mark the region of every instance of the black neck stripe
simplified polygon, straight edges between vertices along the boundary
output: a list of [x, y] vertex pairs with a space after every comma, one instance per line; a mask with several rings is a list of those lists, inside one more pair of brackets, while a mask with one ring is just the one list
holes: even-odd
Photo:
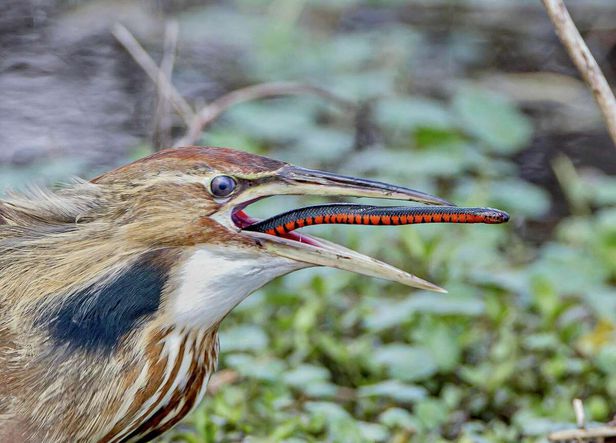
[[168, 278], [168, 271], [157, 257], [160, 251], [143, 255], [119, 275], [103, 283], [98, 282], [72, 294], [58, 307], [43, 306], [47, 311], [40, 317], [40, 322], [47, 326], [52, 340], [58, 345], [68, 345], [68, 349], [111, 352], [119, 343], [124, 336], [139, 326], [158, 310], [161, 299], [161, 295]]

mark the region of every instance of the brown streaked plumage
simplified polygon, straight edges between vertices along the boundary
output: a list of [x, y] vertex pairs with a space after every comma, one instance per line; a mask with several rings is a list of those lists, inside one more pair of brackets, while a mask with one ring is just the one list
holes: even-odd
[[[278, 161], [225, 148], [191, 147], [163, 151], [85, 182], [78, 182], [57, 191], [37, 191], [0, 200], [0, 441], [22, 442], [114, 442], [147, 441], [169, 429], [183, 417], [203, 398], [209, 377], [215, 369], [218, 353], [217, 329], [221, 320], [250, 293], [277, 276], [310, 266], [331, 266], [431, 290], [441, 289], [408, 273], [327, 241], [291, 232], [304, 225], [304, 219], [284, 226], [278, 236], [248, 229], [258, 222], [245, 214], [244, 207], [259, 199], [276, 194], [311, 194], [360, 196], [417, 201], [439, 205], [446, 201], [406, 188], [294, 167]], [[351, 217], [326, 218], [335, 224]], [[319, 224], [327, 214], [315, 214]], [[380, 220], [390, 220], [385, 212]]]

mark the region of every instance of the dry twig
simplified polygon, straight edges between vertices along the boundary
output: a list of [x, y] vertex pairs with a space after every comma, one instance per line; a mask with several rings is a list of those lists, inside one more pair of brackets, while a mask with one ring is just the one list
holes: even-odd
[[165, 91], [164, 95], [168, 97], [178, 113], [188, 126], [194, 117], [194, 112], [191, 107], [172, 84], [167, 76], [161, 70], [127, 28], [117, 22], [113, 27], [112, 32], [114, 36], [125, 48], [151, 79], [154, 82], [160, 85]]
[[192, 145], [197, 141], [204, 129], [229, 108], [237, 104], [262, 98], [295, 95], [311, 95], [320, 97], [331, 102], [345, 110], [354, 112], [358, 109], [354, 103], [320, 87], [308, 84], [295, 82], [277, 82], [263, 83], [238, 89], [220, 97], [204, 107], [196, 113], [188, 103], [179, 93], [170, 80], [170, 74], [164, 72], [164, 59], [160, 69], [127, 28], [120, 24], [115, 24], [112, 30], [113, 34], [146, 73], [158, 86], [161, 95], [167, 97], [178, 113], [183, 119], [187, 127], [186, 133], [179, 141], [175, 143], [173, 147]]
[[222, 96], [202, 108], [189, 125], [186, 134], [179, 140], [175, 143], [174, 147], [192, 145], [197, 141], [204, 129], [229, 108], [237, 104], [262, 98], [293, 95], [314, 95], [328, 100], [346, 110], [355, 111], [357, 106], [352, 102], [338, 96], [322, 88], [312, 85], [302, 83], [290, 82], [272, 82], [259, 84], [238, 89]]
[[570, 57], [588, 85], [591, 89], [603, 115], [610, 135], [616, 146], [616, 99], [606, 79], [575, 25], [565, 5], [563, 0], [543, 0], [546, 9], [556, 29], [557, 34], [568, 52]]
[[548, 437], [548, 441], [556, 443], [568, 443], [572, 442], [589, 443], [612, 443], [616, 442], [616, 428], [607, 426], [605, 426], [587, 429], [575, 429], [558, 431], [551, 433]]
[[171, 145], [171, 133], [170, 135], [171, 122], [169, 112], [170, 99], [164, 86], [164, 77], [171, 79], [175, 60], [175, 56], [179, 31], [178, 21], [172, 20], [166, 23], [165, 30], [164, 49], [159, 71], [157, 86], [157, 105], [154, 118], [153, 133], [153, 142], [155, 149], [162, 147]]
[[576, 424], [579, 429], [586, 429], [586, 421], [584, 407], [581, 399], [577, 398], [573, 400], [573, 407], [576, 418]]

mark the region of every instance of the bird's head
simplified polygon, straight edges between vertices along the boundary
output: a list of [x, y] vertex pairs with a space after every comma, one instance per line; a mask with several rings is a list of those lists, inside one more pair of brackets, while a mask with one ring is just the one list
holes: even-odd
[[189, 324], [212, 324], [217, 322], [250, 293], [277, 276], [310, 266], [327, 266], [393, 281], [423, 289], [442, 291], [439, 287], [409, 273], [326, 240], [294, 232], [291, 228], [321, 222], [329, 215], [328, 222], [341, 222], [340, 214], [354, 211], [358, 224], [371, 224], [370, 218], [362, 219], [363, 207], [338, 205], [319, 207], [311, 212], [312, 217], [273, 217], [268, 229], [255, 229], [259, 222], [246, 214], [245, 209], [257, 200], [278, 195], [307, 195], [364, 197], [412, 201], [435, 205], [448, 205], [443, 199], [405, 187], [298, 167], [264, 157], [226, 148], [204, 147], [188, 147], [162, 151], [96, 178], [92, 182], [123, 202], [121, 216], [124, 234], [132, 242], [143, 242], [151, 248], [170, 247], [182, 249], [182, 264], [176, 284], [175, 296], [170, 302], [174, 316]]
[[130, 236], [157, 245], [195, 247], [226, 250], [226, 254], [257, 254], [266, 258], [279, 257], [296, 263], [296, 267], [317, 266], [330, 266], [372, 276], [379, 277], [426, 289], [438, 289], [433, 285], [378, 261], [330, 242], [307, 235], [290, 232], [270, 234], [249, 229], [258, 221], [247, 215], [244, 210], [251, 204], [264, 198], [280, 195], [307, 195], [365, 197], [412, 201], [436, 205], [448, 204], [444, 200], [419, 191], [369, 180], [302, 168], [268, 158], [231, 149], [210, 147], [189, 147], [162, 151], [96, 178], [93, 182], [113, 193], [124, 202], [123, 211], [131, 220], [122, 220], [125, 226], [131, 226]]

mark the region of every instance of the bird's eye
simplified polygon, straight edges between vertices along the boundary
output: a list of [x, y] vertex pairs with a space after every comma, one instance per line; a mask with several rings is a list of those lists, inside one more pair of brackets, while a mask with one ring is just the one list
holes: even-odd
[[216, 177], [212, 179], [210, 185], [211, 193], [216, 197], [225, 197], [231, 194], [234, 190], [236, 186], [236, 182], [233, 178], [229, 176], [222, 175]]

